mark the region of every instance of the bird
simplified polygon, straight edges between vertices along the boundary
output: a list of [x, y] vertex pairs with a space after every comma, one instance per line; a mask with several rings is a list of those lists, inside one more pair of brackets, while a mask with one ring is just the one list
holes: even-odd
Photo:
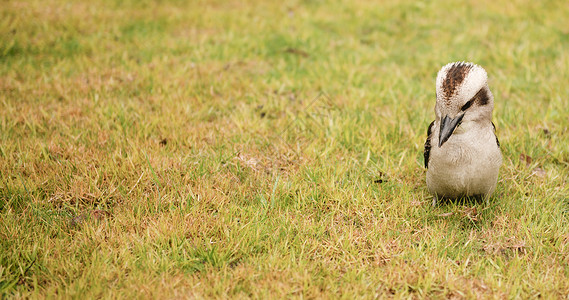
[[494, 105], [494, 97], [488, 85], [488, 76], [486, 71], [480, 66], [470, 62], [452, 62], [442, 67], [436, 76], [436, 89], [435, 120], [430, 123], [427, 132], [427, 139], [424, 145], [424, 162], [426, 170], [426, 183], [429, 191], [433, 196], [433, 206], [441, 199], [457, 199], [467, 197], [483, 199], [488, 203], [490, 197], [495, 190], [502, 161], [500, 143], [496, 135], [496, 128], [492, 120], [492, 116]]

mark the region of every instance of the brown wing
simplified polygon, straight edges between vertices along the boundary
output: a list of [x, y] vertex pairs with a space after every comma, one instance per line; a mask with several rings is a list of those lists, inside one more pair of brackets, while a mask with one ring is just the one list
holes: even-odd
[[494, 133], [496, 141], [498, 147], [500, 148], [500, 143], [498, 139], [496, 133], [495, 135], [496, 129], [496, 128], [493, 122], [492, 123], [494, 131]]
[[428, 164], [430, 155], [431, 146], [431, 142], [432, 128], [434, 124], [434, 121], [430, 123], [430, 124], [427, 131], [427, 137], [426, 141], [424, 145], [424, 162], [425, 168], [428, 168]]

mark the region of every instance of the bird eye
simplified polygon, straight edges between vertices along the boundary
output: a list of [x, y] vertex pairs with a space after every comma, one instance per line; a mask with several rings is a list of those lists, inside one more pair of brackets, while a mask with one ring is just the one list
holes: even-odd
[[461, 107], [461, 111], [465, 111], [466, 110], [470, 107], [471, 107], [475, 99], [474, 98], [470, 100], [465, 104]]

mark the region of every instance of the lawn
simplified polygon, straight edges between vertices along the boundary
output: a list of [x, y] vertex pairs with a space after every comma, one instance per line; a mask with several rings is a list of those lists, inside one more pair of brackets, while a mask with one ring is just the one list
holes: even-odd
[[[560, 298], [569, 296], [569, 5], [564, 1], [232, 1], [126, 1], [2, 0], [0, 10], [0, 294], [12, 298], [384, 298]], [[434, 118], [436, 72], [450, 61], [475, 61], [487, 70], [495, 100], [494, 119], [504, 159], [496, 192], [488, 203], [458, 201], [434, 206], [426, 187], [422, 153], [428, 125]]]

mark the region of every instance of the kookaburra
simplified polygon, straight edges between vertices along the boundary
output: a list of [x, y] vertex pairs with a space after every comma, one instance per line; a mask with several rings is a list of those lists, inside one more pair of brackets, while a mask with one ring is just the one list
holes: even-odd
[[436, 80], [436, 101], [435, 110], [436, 118], [429, 126], [424, 151], [425, 166], [427, 170], [427, 176], [426, 180], [428, 189], [434, 196], [433, 205], [439, 198], [454, 199], [464, 197], [480, 197], [487, 200], [495, 190], [502, 159], [499, 141], [495, 134], [495, 127], [492, 121], [492, 115], [494, 103], [492, 94], [488, 86], [486, 70], [476, 64], [463, 62], [456, 62], [445, 65], [438, 73]]

